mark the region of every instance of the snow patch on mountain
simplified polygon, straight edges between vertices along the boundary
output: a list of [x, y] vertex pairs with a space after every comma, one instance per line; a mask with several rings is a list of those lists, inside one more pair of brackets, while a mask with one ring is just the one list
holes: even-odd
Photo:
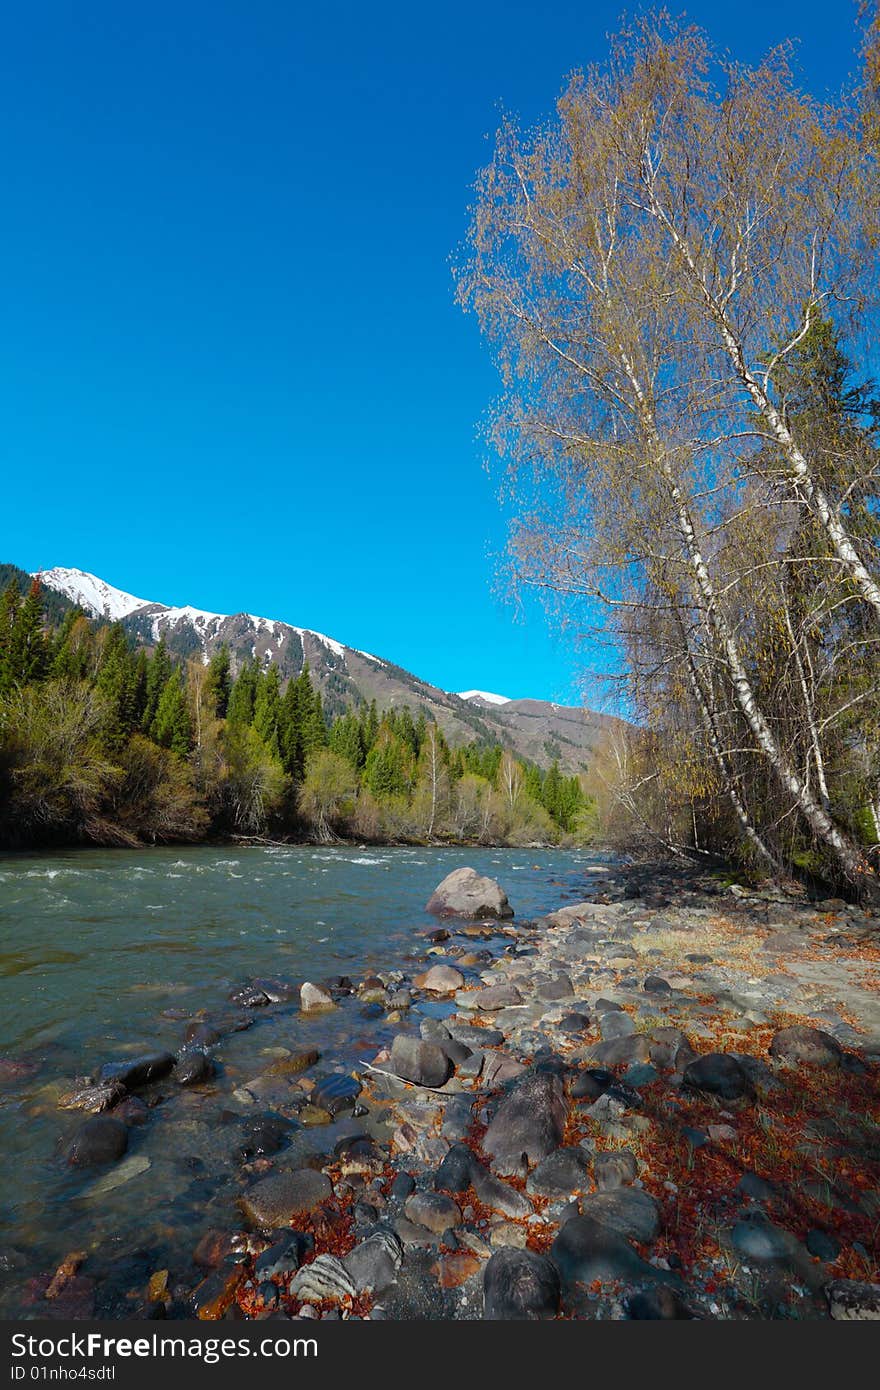
[[472, 690], [464, 692], [458, 692], [459, 698], [473, 701], [478, 699], [490, 704], [497, 705], [502, 705], [511, 703], [511, 699], [500, 695], [479, 690]]
[[329, 637], [316, 631], [297, 627], [292, 628], [301, 637], [308, 635], [318, 640], [337, 656], [344, 659], [345, 653], [345, 649], [340, 643]]
[[158, 622], [161, 618], [161, 625], [175, 627], [182, 621], [189, 621], [197, 630], [224, 621], [224, 615], [217, 614], [202, 610], [187, 605], [180, 607], [164, 608], [153, 625], [155, 636]]

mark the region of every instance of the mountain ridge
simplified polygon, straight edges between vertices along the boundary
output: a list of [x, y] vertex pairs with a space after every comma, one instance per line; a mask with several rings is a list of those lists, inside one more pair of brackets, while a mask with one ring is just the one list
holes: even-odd
[[620, 720], [588, 709], [532, 699], [512, 699], [475, 689], [457, 693], [443, 690], [386, 659], [338, 641], [328, 635], [283, 621], [246, 613], [218, 614], [189, 605], [173, 606], [135, 596], [84, 570], [58, 566], [34, 574], [45, 588], [63, 596], [95, 619], [120, 623], [136, 642], [151, 647], [163, 637], [171, 653], [182, 659], [198, 656], [205, 662], [221, 644], [226, 644], [236, 667], [253, 658], [265, 666], [274, 661], [283, 680], [297, 676], [306, 661], [329, 714], [339, 713], [345, 706], [375, 699], [380, 710], [407, 705], [425, 708], [451, 742], [498, 742], [541, 766], [555, 759], [566, 772], [582, 771], [603, 731]]

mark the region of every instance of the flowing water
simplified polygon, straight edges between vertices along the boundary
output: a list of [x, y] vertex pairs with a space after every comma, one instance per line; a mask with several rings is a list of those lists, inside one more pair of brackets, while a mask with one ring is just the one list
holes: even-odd
[[[256, 976], [281, 976], [292, 981], [415, 967], [426, 951], [425, 932], [437, 923], [423, 909], [432, 890], [449, 871], [466, 863], [502, 882], [521, 921], [583, 896], [603, 857], [582, 852], [435, 849], [197, 848], [179, 850], [95, 851], [0, 857], [0, 1243], [1, 1311], [11, 1314], [25, 1308], [27, 1279], [55, 1267], [70, 1250], [88, 1250], [99, 1280], [98, 1312], [124, 1312], [124, 1289], [142, 1285], [153, 1269], [182, 1266], [205, 1230], [239, 1228], [241, 1115], [248, 1113], [232, 1092], [266, 1069], [280, 1048], [318, 1047], [322, 1071], [368, 1058], [396, 1029], [364, 1015], [356, 999], [313, 1019], [300, 1015], [295, 1003], [252, 1012], [254, 1027], [225, 1036], [216, 1051], [220, 1074], [210, 1085], [189, 1090], [167, 1083], [154, 1091], [162, 1101], [131, 1134], [128, 1155], [113, 1169], [76, 1169], [64, 1162], [65, 1146], [85, 1115], [58, 1109], [58, 1097], [103, 1063], [157, 1048], [180, 1049], [187, 1019], [223, 1014], [230, 990]], [[327, 1130], [311, 1129], [293, 1135], [293, 1157], [327, 1146]]]

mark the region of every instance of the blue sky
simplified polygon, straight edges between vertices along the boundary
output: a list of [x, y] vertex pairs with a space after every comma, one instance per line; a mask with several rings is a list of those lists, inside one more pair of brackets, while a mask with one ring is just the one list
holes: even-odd
[[[0, 118], [2, 162], [0, 397], [4, 478], [0, 557], [29, 568], [80, 566], [137, 595], [219, 611], [248, 611], [308, 626], [392, 659], [443, 687], [574, 700], [584, 671], [608, 658], [553, 637], [539, 608], [527, 605], [522, 620], [493, 593], [493, 553], [503, 545], [504, 526], [476, 430], [497, 383], [475, 324], [454, 306], [448, 256], [464, 233], [470, 181], [487, 157], [500, 103], [529, 121], [548, 111], [569, 69], [600, 57], [621, 5], [483, 0], [437, 6], [274, 3], [40, 3], [6, 8], [0, 46]], [[777, 40], [796, 36], [804, 80], [819, 91], [837, 85], [854, 66], [855, 6], [743, 1], [735, 7], [695, 2], [687, 11], [736, 55], [751, 59]]]

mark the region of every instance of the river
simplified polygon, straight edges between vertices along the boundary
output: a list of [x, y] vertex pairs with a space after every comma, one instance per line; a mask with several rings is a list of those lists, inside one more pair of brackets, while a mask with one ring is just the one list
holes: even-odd
[[[124, 1312], [124, 1289], [142, 1286], [153, 1270], [183, 1265], [204, 1230], [239, 1228], [241, 1107], [232, 1094], [241, 1083], [265, 1070], [278, 1048], [318, 1047], [323, 1070], [369, 1057], [398, 1028], [365, 1016], [356, 998], [315, 1019], [301, 1016], [295, 1003], [254, 1011], [255, 1026], [224, 1038], [217, 1051], [221, 1071], [214, 1083], [189, 1091], [167, 1083], [147, 1123], [132, 1129], [129, 1154], [143, 1170], [107, 1191], [107, 1170], [75, 1169], [65, 1162], [64, 1151], [83, 1114], [58, 1109], [58, 1096], [103, 1063], [157, 1048], [179, 1049], [187, 1019], [223, 1012], [230, 990], [256, 976], [281, 976], [293, 981], [416, 967], [426, 948], [425, 932], [437, 923], [423, 911], [432, 889], [451, 870], [466, 863], [502, 882], [520, 920], [535, 917], [583, 894], [604, 858], [587, 851], [375, 848], [200, 848], [78, 852], [0, 857], [0, 1219], [2, 1227], [0, 1310], [8, 1315], [24, 1310], [27, 1278], [52, 1269], [71, 1250], [87, 1250], [105, 1291], [97, 1306], [108, 1316]], [[294, 1137], [305, 1155], [317, 1131], [303, 1131]]]

